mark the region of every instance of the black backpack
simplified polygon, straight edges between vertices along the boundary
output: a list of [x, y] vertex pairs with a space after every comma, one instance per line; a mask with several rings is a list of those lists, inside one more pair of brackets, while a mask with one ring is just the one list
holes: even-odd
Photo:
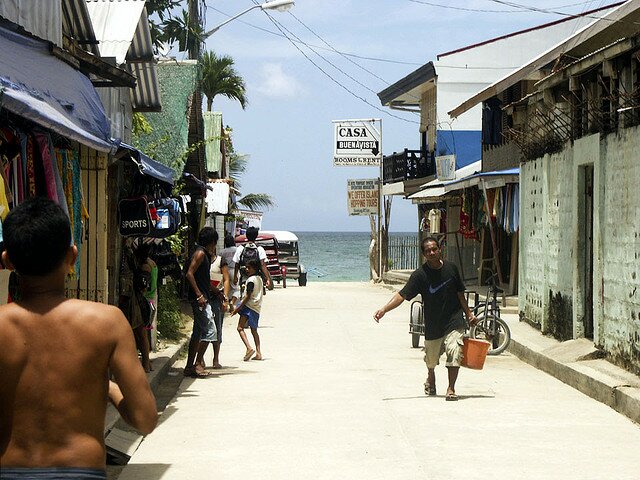
[[240, 266], [246, 266], [250, 261], [255, 260], [260, 263], [260, 258], [258, 248], [255, 243], [251, 243], [244, 245], [243, 251], [240, 257]]

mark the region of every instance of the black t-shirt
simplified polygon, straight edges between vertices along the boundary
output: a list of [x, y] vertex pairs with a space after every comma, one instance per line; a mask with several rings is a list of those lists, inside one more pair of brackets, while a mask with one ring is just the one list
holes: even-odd
[[[185, 267], [185, 273], [187, 272], [195, 254], [199, 249], [203, 251], [204, 255], [203, 260], [196, 271], [194, 273], [194, 278], [197, 286], [208, 302], [211, 298], [210, 273], [211, 259], [206, 250], [202, 246], [197, 245], [195, 250]], [[189, 288], [188, 293], [188, 297], [191, 302], [197, 301], [195, 293], [191, 287], [191, 284], [187, 281]]]
[[417, 294], [421, 294], [423, 303], [423, 314], [425, 322], [425, 339], [439, 339], [454, 330], [464, 328], [464, 321], [462, 308], [457, 293], [464, 292], [465, 288], [456, 265], [444, 259], [441, 269], [432, 269], [426, 263], [413, 272], [408, 282], [399, 293], [405, 300], [412, 300]]

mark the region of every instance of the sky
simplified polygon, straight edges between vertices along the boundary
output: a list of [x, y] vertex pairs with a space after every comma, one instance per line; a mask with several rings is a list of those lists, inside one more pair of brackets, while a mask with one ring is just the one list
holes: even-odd
[[[537, 12], [505, 4], [515, 4], [566, 13], [578, 13], [612, 3], [612, 1], [545, 0], [382, 0], [297, 0], [290, 12], [269, 12], [277, 27], [265, 12], [255, 9], [224, 26], [207, 40], [206, 48], [233, 58], [238, 72], [246, 81], [249, 104], [244, 111], [237, 102], [215, 97], [213, 109], [222, 112], [224, 124], [232, 128], [235, 151], [249, 156], [248, 170], [242, 179], [242, 193], [267, 193], [275, 199], [276, 207], [265, 212], [262, 229], [300, 231], [369, 231], [369, 217], [348, 216], [346, 194], [347, 179], [377, 178], [378, 167], [333, 167], [333, 120], [382, 118], [382, 149], [385, 155], [408, 148], [420, 149], [417, 114], [394, 111], [382, 106], [376, 94], [442, 53], [516, 31], [563, 18], [559, 13]], [[392, 202], [390, 232], [415, 232], [418, 226], [417, 206], [397, 195]], [[207, 0], [206, 31], [254, 4], [251, 0]], [[284, 37], [278, 26], [297, 46]]]

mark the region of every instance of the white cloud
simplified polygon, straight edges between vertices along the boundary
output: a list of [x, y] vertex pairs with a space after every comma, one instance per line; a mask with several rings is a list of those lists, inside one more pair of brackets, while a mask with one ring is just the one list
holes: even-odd
[[282, 65], [278, 63], [268, 63], [263, 65], [260, 74], [259, 85], [255, 87], [256, 91], [268, 97], [287, 98], [294, 98], [305, 94], [306, 91], [303, 85], [294, 77], [286, 73], [283, 69]]

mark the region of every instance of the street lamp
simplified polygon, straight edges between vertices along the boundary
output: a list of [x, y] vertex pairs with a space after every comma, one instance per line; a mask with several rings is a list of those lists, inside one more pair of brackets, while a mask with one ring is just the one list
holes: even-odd
[[223, 26], [254, 9], [259, 8], [263, 10], [277, 10], [282, 12], [290, 9], [294, 4], [294, 0], [272, 0], [258, 5], [254, 5], [234, 16], [228, 19], [212, 29], [202, 35], [200, 39], [204, 40], [220, 29]]

